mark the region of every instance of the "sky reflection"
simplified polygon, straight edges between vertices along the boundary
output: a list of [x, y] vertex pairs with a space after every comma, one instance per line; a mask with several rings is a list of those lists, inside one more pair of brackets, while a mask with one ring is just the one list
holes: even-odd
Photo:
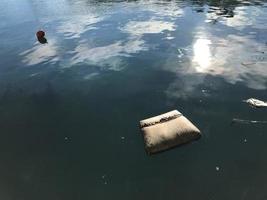
[[[142, 37], [146, 34], [160, 34], [166, 31], [171, 32], [175, 31], [176, 27], [174, 19], [183, 14], [183, 10], [174, 3], [170, 3], [174, 6], [169, 7], [169, 4], [156, 4], [153, 2], [140, 1], [136, 3], [116, 4], [110, 4], [113, 6], [103, 6], [110, 8], [99, 11], [98, 6], [95, 5], [81, 15], [75, 15], [75, 11], [76, 7], [81, 7], [83, 0], [74, 5], [73, 11], [68, 3], [61, 1], [55, 5], [64, 4], [64, 10], [68, 10], [70, 16], [66, 18], [61, 15], [55, 18], [58, 24], [55, 28], [54, 39], [49, 41], [49, 44], [45, 46], [39, 46], [38, 44], [20, 54], [23, 58], [23, 63], [30, 65], [34, 65], [46, 62], [54, 62], [59, 60], [63, 67], [71, 67], [80, 64], [98, 65], [101, 67], [105, 66], [105, 69], [109, 69], [117, 71], [122, 69], [126, 66], [123, 57], [128, 57], [143, 51], [149, 50], [149, 45], [146, 40]], [[72, 40], [73, 46], [65, 46], [63, 51], [68, 56], [60, 55], [59, 57], [57, 49], [62, 48], [62, 43], [64, 46], [64, 39]], [[120, 13], [114, 11], [119, 8], [123, 15], [121, 15], [123, 23], [115, 24], [108, 20], [115, 17]], [[146, 13], [141, 21], [131, 20], [131, 12], [142, 12]], [[105, 26], [116, 25], [112, 34], [105, 33]], [[119, 39], [109, 39], [108, 35], [123, 34], [128, 34]], [[46, 23], [46, 27], [53, 23], [53, 19], [47, 18], [44, 20], [41, 15], [42, 21]], [[164, 36], [167, 39], [175, 39], [169, 33]], [[39, 6], [33, 4], [34, 10], [40, 10]], [[49, 8], [50, 5], [44, 4], [44, 8]], [[104, 33], [106, 38], [97, 35]], [[104, 42], [104, 46], [100, 40], [107, 40]], [[82, 7], [89, 6], [87, 4]], [[61, 47], [57, 46], [57, 42]], [[101, 17], [98, 16], [101, 12]]]
[[210, 67], [211, 63], [211, 53], [209, 45], [211, 44], [210, 40], [206, 39], [197, 39], [194, 45], [193, 46], [194, 56], [192, 61], [196, 63], [196, 71], [202, 73], [206, 73], [208, 68]]
[[[169, 97], [182, 98], [186, 98], [194, 95], [195, 91], [205, 80], [205, 76], [209, 75], [221, 77], [229, 83], [234, 84], [241, 82], [249, 88], [259, 90], [263, 90], [267, 88], [267, 73], [266, 69], [267, 59], [265, 52], [267, 52], [267, 45], [257, 42], [252, 36], [245, 36], [229, 35], [225, 38], [221, 38], [210, 33], [205, 33], [209, 39], [199, 38], [195, 40], [195, 43], [185, 49], [186, 54], [182, 55], [188, 58], [186, 62], [181, 63], [183, 70], [179, 70], [177, 73], [177, 79], [172, 82], [166, 92]], [[183, 87], [177, 86], [183, 83]], [[181, 79], [181, 74], [185, 75]], [[204, 35], [203, 33], [199, 33], [199, 35]], [[186, 80], [191, 79], [193, 80]]]
[[[220, 38], [213, 36], [212, 40], [214, 44], [211, 54], [213, 55], [213, 59], [206, 58], [205, 65], [205, 73], [213, 75], [219, 75], [229, 82], [234, 84], [240, 81], [244, 81], [250, 88], [257, 89], [262, 89], [266, 88], [266, 83], [260, 79], [256, 85], [254, 77], [267, 77], [267, 73], [264, 69], [265, 62], [262, 62], [267, 58], [261, 53], [267, 50], [265, 45], [259, 43], [252, 38], [245, 36], [230, 35], [225, 38]], [[204, 53], [203, 59], [210, 56], [210, 52], [209, 54], [206, 46], [205, 48], [202, 48]], [[201, 63], [196, 67], [196, 71], [199, 72], [199, 66], [202, 70]], [[244, 63], [251, 63], [251, 66], [244, 66]], [[210, 63], [206, 63], [208, 59]]]
[[109, 66], [109, 69], [117, 71], [118, 71], [124, 68], [120, 65], [122, 60], [118, 57], [128, 57], [135, 53], [146, 50], [146, 48], [144, 45], [144, 41], [142, 40], [137, 40], [133, 39], [126, 42], [120, 41], [118, 41], [112, 44], [104, 46], [96, 47], [90, 47], [89, 43], [84, 42], [80, 44], [76, 47], [74, 51], [70, 52], [70, 53], [75, 55], [71, 57], [71, 66], [83, 63], [87, 63], [96, 65], [105, 66]]
[[48, 63], [52, 64], [58, 61], [59, 61], [58, 51], [57, 47], [56, 42], [54, 39], [50, 39], [48, 43], [41, 45], [40, 46], [39, 42], [35, 42], [34, 46], [32, 48], [21, 53], [20, 56], [23, 56], [23, 58], [22, 62], [28, 66], [35, 65], [43, 63]]
[[87, 15], [89, 16], [77, 16], [70, 18], [72, 19], [67, 19], [61, 22], [61, 23], [57, 28], [57, 32], [59, 33], [63, 33], [64, 35], [67, 39], [80, 38], [82, 34], [90, 30], [97, 29], [97, 26], [94, 26], [94, 24], [103, 20], [103, 18], [92, 15]]
[[167, 2], [165, 1], [158, 1], [152, 0], [148, 1], [142, 0], [143, 1], [139, 1], [137, 5], [138, 5], [138, 9], [142, 9], [144, 11], [148, 11], [152, 12], [155, 17], [164, 18], [168, 17], [170, 20], [174, 20], [178, 17], [181, 17], [184, 13], [183, 9], [182, 9], [180, 4], [174, 1]]
[[145, 34], [157, 34], [167, 30], [168, 31], [174, 31], [175, 29], [175, 24], [171, 22], [159, 21], [153, 20], [149, 20], [151, 21], [130, 21], [130, 22], [126, 24], [126, 26], [122, 28], [122, 31], [130, 34], [134, 36], [141, 36]]
[[[266, 52], [266, 43], [258, 38], [265, 38], [259, 30], [266, 30], [266, 8], [254, 6], [242, 6], [230, 8], [220, 8], [212, 7], [213, 12], [204, 12], [211, 10], [206, 8], [199, 12], [194, 12], [174, 2], [164, 2], [156, 3], [151, 0], [117, 4], [115, 3], [106, 4], [101, 12], [98, 12], [99, 8], [95, 5], [89, 8], [89, 12], [78, 15], [73, 14], [66, 18], [56, 18], [57, 24], [53, 38], [48, 38], [49, 43], [45, 45], [37, 44], [21, 53], [23, 63], [30, 66], [45, 63], [61, 63], [60, 67], [72, 67], [78, 65], [99, 66], [100, 69], [119, 71], [127, 66], [127, 58], [132, 56], [141, 57], [141, 52], [148, 51], [151, 58], [156, 56], [150, 50], [156, 51], [157, 47], [163, 46], [164, 50], [159, 48], [159, 51], [163, 52], [161, 60], [165, 60], [165, 64], [161, 66], [161, 70], [167, 70], [179, 74], [197, 74], [219, 76], [232, 84], [243, 82], [249, 87], [255, 89], [265, 89], [267, 74], [264, 68], [266, 64], [266, 55], [261, 52]], [[224, 33], [220, 31], [222, 26], [227, 27], [229, 32]], [[211, 19], [217, 20], [218, 24], [205, 23]], [[47, 22], [46, 26], [53, 25], [53, 21]], [[145, 37], [151, 34], [159, 38]], [[66, 40], [70, 41], [69, 45], [65, 45]], [[174, 59], [171, 54], [177, 54]], [[72, 8], [67, 4], [68, 10]], [[132, 15], [139, 12], [138, 16]], [[83, 5], [79, 3], [75, 7]], [[85, 7], [91, 3], [86, 3]]]

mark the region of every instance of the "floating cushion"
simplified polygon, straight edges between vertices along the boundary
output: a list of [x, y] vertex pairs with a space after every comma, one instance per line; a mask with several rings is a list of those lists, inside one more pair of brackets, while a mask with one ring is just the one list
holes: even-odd
[[185, 117], [181, 113], [176, 110], [174, 110], [167, 113], [150, 118], [140, 121], [140, 126], [144, 136], [145, 148], [148, 154], [151, 154], [166, 150], [173, 147], [190, 142], [199, 138], [200, 138], [201, 134], [200, 130], [195, 126]]

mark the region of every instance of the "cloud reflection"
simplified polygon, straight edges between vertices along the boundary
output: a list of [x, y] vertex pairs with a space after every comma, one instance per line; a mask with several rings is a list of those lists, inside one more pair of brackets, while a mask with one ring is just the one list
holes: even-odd
[[[181, 69], [177, 73], [177, 80], [170, 84], [166, 92], [168, 97], [183, 98], [194, 95], [196, 88], [204, 82], [206, 75], [211, 75], [221, 77], [229, 83], [234, 84], [241, 82], [245, 84], [249, 88], [258, 90], [267, 89], [267, 73], [266, 69], [267, 59], [265, 52], [267, 52], [267, 46], [259, 42], [251, 36], [247, 36], [229, 35], [225, 38], [221, 38], [207, 33], [202, 33], [198, 35], [207, 35], [207, 38], [198, 37], [192, 45], [191, 47], [187, 47], [185, 55], [188, 59], [182, 63]], [[174, 72], [176, 70], [170, 69]], [[169, 66], [169, 63], [165, 64]]]
[[66, 38], [71, 39], [76, 38], [80, 38], [81, 34], [82, 34], [89, 30], [96, 29], [97, 29], [97, 27], [92, 25], [103, 20], [103, 17], [99, 17], [91, 15], [86, 15], [82, 16], [76, 16], [66, 20], [62, 21], [60, 26], [57, 28], [57, 32], [62, 33], [63, 33]]
[[165, 1], [150, 1], [142, 0], [138, 2], [137, 6], [143, 10], [143, 11], [147, 11], [151, 12], [158, 17], [162, 18], [167, 17], [174, 20], [178, 17], [182, 16], [184, 13], [183, 9], [181, 8], [181, 4], [178, 3], [174, 1], [167, 2]]
[[161, 21], [151, 20], [149, 21], [131, 21], [125, 25], [122, 29], [122, 31], [130, 34], [134, 36], [141, 36], [145, 34], [157, 34], [167, 30], [168, 31], [174, 31], [175, 29], [175, 25], [173, 22]]
[[[266, 61], [266, 56], [261, 53], [267, 51], [266, 45], [258, 42], [253, 38], [246, 36], [229, 35], [226, 39], [217, 39], [218, 42], [224, 44], [223, 46], [219, 46], [215, 47], [215, 54], [216, 60], [212, 63], [214, 66], [214, 70], [220, 74], [229, 82], [234, 84], [239, 81], [245, 82], [248, 87], [255, 89], [265, 89], [267, 85], [264, 79], [267, 78], [267, 73], [265, 69]], [[250, 66], [245, 66], [241, 63], [249, 63], [255, 63]]]
[[109, 45], [96, 47], [91, 47], [90, 49], [90, 45], [85, 42], [82, 43], [77, 46], [74, 51], [73, 51], [69, 53], [74, 54], [71, 59], [70, 63], [72, 67], [72, 65], [76, 65], [82, 63], [89, 63], [102, 66], [109, 66], [109, 69], [116, 71], [120, 70], [124, 67], [121, 66], [122, 60], [119, 58], [123, 56], [126, 57], [132, 56], [130, 55], [142, 51], [147, 50], [147, 49], [144, 44], [144, 41], [140, 39], [134, 39], [126, 42], [120, 41], [115, 42], [115, 43]]
[[[149, 45], [143, 36], [146, 34], [161, 34], [158, 36], [163, 37], [161, 33], [168, 32], [164, 35], [165, 39], [171, 40], [175, 38], [169, 33], [176, 30], [175, 19], [183, 14], [183, 10], [176, 2], [141, 1], [116, 4], [118, 3], [112, 3], [99, 6], [95, 4], [82, 1], [74, 5], [70, 2], [60, 1], [59, 5], [64, 7], [62, 12], [58, 13], [58, 16], [53, 15], [55, 10], [51, 8], [45, 2], [37, 5], [43, 5], [45, 11], [47, 9], [51, 12], [47, 15], [43, 10], [41, 18], [45, 16], [46, 24], [53, 23], [59, 26], [55, 26], [54, 41], [50, 37], [48, 45], [37, 45], [26, 51], [20, 54], [23, 58], [23, 62], [27, 65], [34, 65], [42, 63], [54, 63], [60, 60], [60, 65], [66, 67], [71, 67], [82, 64], [89, 64], [114, 71], [122, 70], [126, 65], [125, 57], [129, 57], [140, 52], [149, 50]], [[101, 38], [107, 29], [106, 27], [111, 25], [116, 26], [110, 36], [106, 35], [105, 38]], [[131, 15], [141, 12], [141, 15], [135, 18]], [[117, 35], [123, 35], [120, 38], [112, 37]], [[34, 7], [38, 11], [40, 6]], [[64, 41], [64, 39], [69, 39], [69, 41]], [[50, 14], [53, 18], [49, 18]], [[63, 46], [64, 44], [64, 48], [59, 48]]]
[[51, 39], [50, 38], [49, 43], [41, 45], [37, 41], [32, 48], [21, 53], [20, 56], [23, 56], [23, 58], [22, 62], [26, 64], [27, 65], [34, 65], [42, 63], [54, 63], [58, 61], [59, 60], [58, 55], [58, 51], [57, 49], [55, 40]]

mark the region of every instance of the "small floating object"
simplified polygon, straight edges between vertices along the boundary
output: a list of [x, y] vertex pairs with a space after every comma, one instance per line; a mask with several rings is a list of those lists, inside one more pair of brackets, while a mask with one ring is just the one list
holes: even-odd
[[184, 144], [200, 138], [201, 134], [200, 130], [195, 126], [185, 117], [181, 113], [174, 109], [173, 111], [140, 121], [141, 130], [143, 134], [145, 144], [145, 148], [148, 154], [151, 154], [166, 150], [182, 144]]
[[220, 167], [216, 166], [215, 170], [216, 168], [216, 171], [218, 171], [220, 170]]
[[38, 40], [41, 44], [43, 44], [47, 43], [47, 39], [45, 37], [45, 32], [40, 30], [36, 33], [36, 36]]
[[38, 31], [37, 31], [36, 35], [38, 39], [41, 38], [45, 37], [45, 32], [40, 30]]
[[262, 101], [254, 98], [250, 98], [250, 99], [245, 100], [242, 102], [248, 103], [250, 106], [258, 108], [263, 107], [267, 107], [267, 102]]
[[245, 66], [255, 65], [257, 63], [255, 62], [243, 62], [241, 63], [244, 67]]
[[236, 123], [243, 124], [267, 124], [267, 121], [263, 121], [253, 120], [249, 120], [243, 119], [233, 118], [232, 120], [232, 124]]

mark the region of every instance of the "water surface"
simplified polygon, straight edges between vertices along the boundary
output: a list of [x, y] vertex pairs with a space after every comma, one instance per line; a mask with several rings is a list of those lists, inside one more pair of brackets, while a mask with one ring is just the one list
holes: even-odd
[[[267, 144], [266, 125], [230, 124], [233, 118], [256, 120], [267, 120], [266, 109], [253, 109], [241, 101], [253, 97], [267, 101], [267, 56], [267, 4], [263, 1], [119, 1], [57, 0], [2, 0], [0, 7], [0, 197], [4, 200], [18, 200], [129, 199], [231, 199], [258, 200], [267, 198], [267, 162], [266, 158]], [[204, 135], [199, 141], [150, 157], [146, 155], [141, 134], [138, 125], [139, 120], [168, 111], [176, 108], [197, 125]], [[36, 40], [35, 32], [40, 29], [45, 30], [48, 43], [42, 45]]]

